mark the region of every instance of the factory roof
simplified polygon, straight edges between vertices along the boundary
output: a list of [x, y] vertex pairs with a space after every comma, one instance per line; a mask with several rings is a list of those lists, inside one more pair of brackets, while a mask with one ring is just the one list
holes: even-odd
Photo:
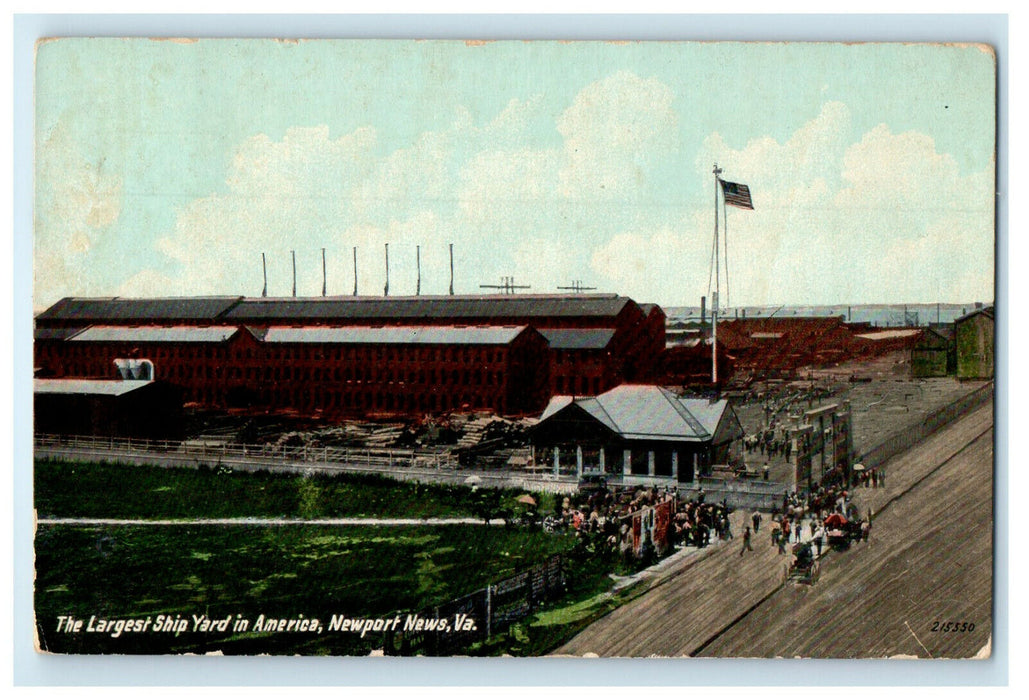
[[398, 327], [270, 327], [264, 332], [263, 341], [269, 343], [367, 344], [429, 344], [466, 345], [507, 345], [526, 330], [527, 326], [402, 326]]
[[573, 404], [624, 439], [650, 439], [693, 442], [711, 440], [729, 404], [726, 400], [710, 401], [706, 399], [683, 398], [662, 387], [646, 385], [621, 385], [595, 397], [577, 398], [558, 396], [553, 398], [541, 417], [540, 424]]
[[152, 343], [174, 342], [183, 343], [218, 343], [230, 339], [239, 329], [235, 326], [175, 326], [169, 327], [147, 326], [92, 326], [71, 337], [71, 342], [129, 342]]
[[552, 349], [566, 350], [585, 349], [595, 349], [600, 350], [606, 348], [614, 336], [614, 329], [541, 329], [540, 332], [547, 340]]
[[204, 297], [131, 298], [114, 297], [102, 298], [83, 298], [65, 297], [35, 317], [41, 321], [73, 321], [85, 324], [108, 321], [157, 321], [173, 319], [214, 320], [240, 301], [241, 297], [210, 296]]
[[120, 396], [141, 388], [152, 383], [152, 380], [113, 380], [91, 379], [34, 379], [34, 394], [63, 394]]
[[34, 340], [38, 341], [55, 340], [65, 340], [75, 335], [83, 330], [83, 327], [74, 327], [68, 328], [63, 327], [59, 328], [34, 328]]
[[245, 299], [224, 314], [224, 319], [245, 322], [259, 322], [265, 319], [318, 319], [465, 318], [471, 319], [582, 316], [613, 318], [632, 302], [630, 298], [614, 295], [517, 295], [370, 297], [254, 298]]

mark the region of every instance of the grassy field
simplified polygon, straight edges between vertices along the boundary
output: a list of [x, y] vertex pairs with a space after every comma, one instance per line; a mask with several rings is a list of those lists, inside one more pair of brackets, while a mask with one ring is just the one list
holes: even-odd
[[117, 637], [102, 633], [58, 634], [58, 615], [71, 615], [88, 623], [91, 615], [98, 619], [206, 615], [213, 620], [234, 617], [317, 618], [327, 625], [330, 616], [373, 617], [418, 610], [462, 595], [518, 572], [552, 554], [570, 549], [572, 537], [533, 531], [481, 526], [416, 527], [350, 527], [294, 526], [283, 527], [167, 526], [90, 527], [65, 525], [39, 526], [36, 538], [36, 614], [41, 646], [51, 651], [79, 653], [148, 653], [221, 651], [229, 653], [363, 654], [380, 645], [381, 635], [311, 634], [125, 633]]
[[[36, 533], [36, 613], [40, 647], [64, 653], [181, 653], [362, 655], [382, 646], [382, 633], [361, 636], [324, 630], [333, 614], [367, 618], [419, 611], [467, 594], [525, 570], [556, 553], [564, 553], [567, 593], [521, 624], [483, 644], [470, 646], [465, 653], [534, 655], [546, 652], [609, 602], [602, 593], [611, 585], [608, 571], [627, 572], [626, 563], [581, 555], [573, 535], [484, 525], [407, 527], [283, 525], [200, 525], [185, 523], [172, 525], [93, 526], [41, 524]], [[520, 492], [399, 482], [376, 476], [320, 476], [39, 461], [35, 471], [35, 505], [40, 518], [196, 519], [200, 518], [481, 517], [484, 500], [493, 508], [519, 508], [514, 499]], [[211, 619], [319, 618], [323, 633], [193, 632], [193, 614]], [[151, 630], [137, 633], [57, 632], [59, 615], [99, 624], [100, 619], [151, 619]], [[180, 634], [152, 632], [159, 615], [185, 620], [188, 629]], [[542, 514], [552, 510], [554, 496], [535, 494]]]
[[[35, 466], [35, 506], [39, 517], [168, 518], [283, 517], [312, 518], [351, 517], [463, 517], [479, 515], [479, 506], [485, 490], [474, 491], [466, 486], [401, 482], [376, 475], [296, 475], [266, 472], [234, 472], [227, 470], [146, 467], [112, 464], [87, 464], [37, 459]], [[535, 494], [542, 514], [552, 508], [552, 495]], [[500, 492], [501, 503], [513, 508], [518, 491]]]

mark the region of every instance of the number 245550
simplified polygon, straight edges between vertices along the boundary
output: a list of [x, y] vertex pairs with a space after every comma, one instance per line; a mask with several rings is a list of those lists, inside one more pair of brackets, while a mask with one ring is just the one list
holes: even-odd
[[972, 632], [975, 628], [975, 624], [971, 622], [949, 622], [933, 621], [931, 628], [931, 632]]

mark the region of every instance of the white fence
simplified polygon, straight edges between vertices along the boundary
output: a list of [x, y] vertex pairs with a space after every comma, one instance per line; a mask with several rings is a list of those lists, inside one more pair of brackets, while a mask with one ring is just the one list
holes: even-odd
[[409, 481], [463, 483], [495, 487], [554, 492], [570, 492], [578, 488], [575, 477], [556, 477], [549, 473], [537, 474], [515, 470], [487, 470], [462, 467], [448, 450], [424, 450], [314, 446], [279, 446], [267, 444], [234, 444], [218, 441], [164, 441], [116, 437], [35, 435], [35, 456], [88, 461], [108, 460], [140, 465], [201, 467], [225, 467], [243, 471], [267, 470], [271, 471], [335, 473], [344, 472], [376, 474]]

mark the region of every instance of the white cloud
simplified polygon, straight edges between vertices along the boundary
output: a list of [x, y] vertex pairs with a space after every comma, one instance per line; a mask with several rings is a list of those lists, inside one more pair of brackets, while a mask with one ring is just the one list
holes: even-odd
[[678, 116], [672, 107], [673, 95], [669, 87], [654, 78], [645, 79], [626, 71], [620, 71], [583, 89], [557, 122], [558, 131], [564, 138], [564, 164], [560, 172], [560, 193], [570, 198], [604, 198], [621, 197], [645, 184], [649, 171], [650, 160], [678, 146]]
[[[894, 134], [880, 125], [849, 145], [844, 137], [850, 125], [847, 107], [832, 102], [782, 144], [770, 138], [754, 139], [741, 150], [729, 149], [717, 133], [706, 139], [695, 162], [698, 172], [711, 179], [710, 166], [716, 159], [725, 170], [724, 178], [750, 185], [755, 211], [728, 208], [730, 303], [743, 304], [932, 301], [939, 290], [955, 299], [992, 299], [993, 272], [992, 170], [962, 175], [950, 155], [938, 153], [931, 138], [917, 132]], [[642, 298], [676, 299], [695, 304], [708, 290], [714, 212], [711, 206], [698, 209], [680, 225], [630, 229], [612, 239], [593, 256], [591, 267], [616, 289], [632, 290]]]

